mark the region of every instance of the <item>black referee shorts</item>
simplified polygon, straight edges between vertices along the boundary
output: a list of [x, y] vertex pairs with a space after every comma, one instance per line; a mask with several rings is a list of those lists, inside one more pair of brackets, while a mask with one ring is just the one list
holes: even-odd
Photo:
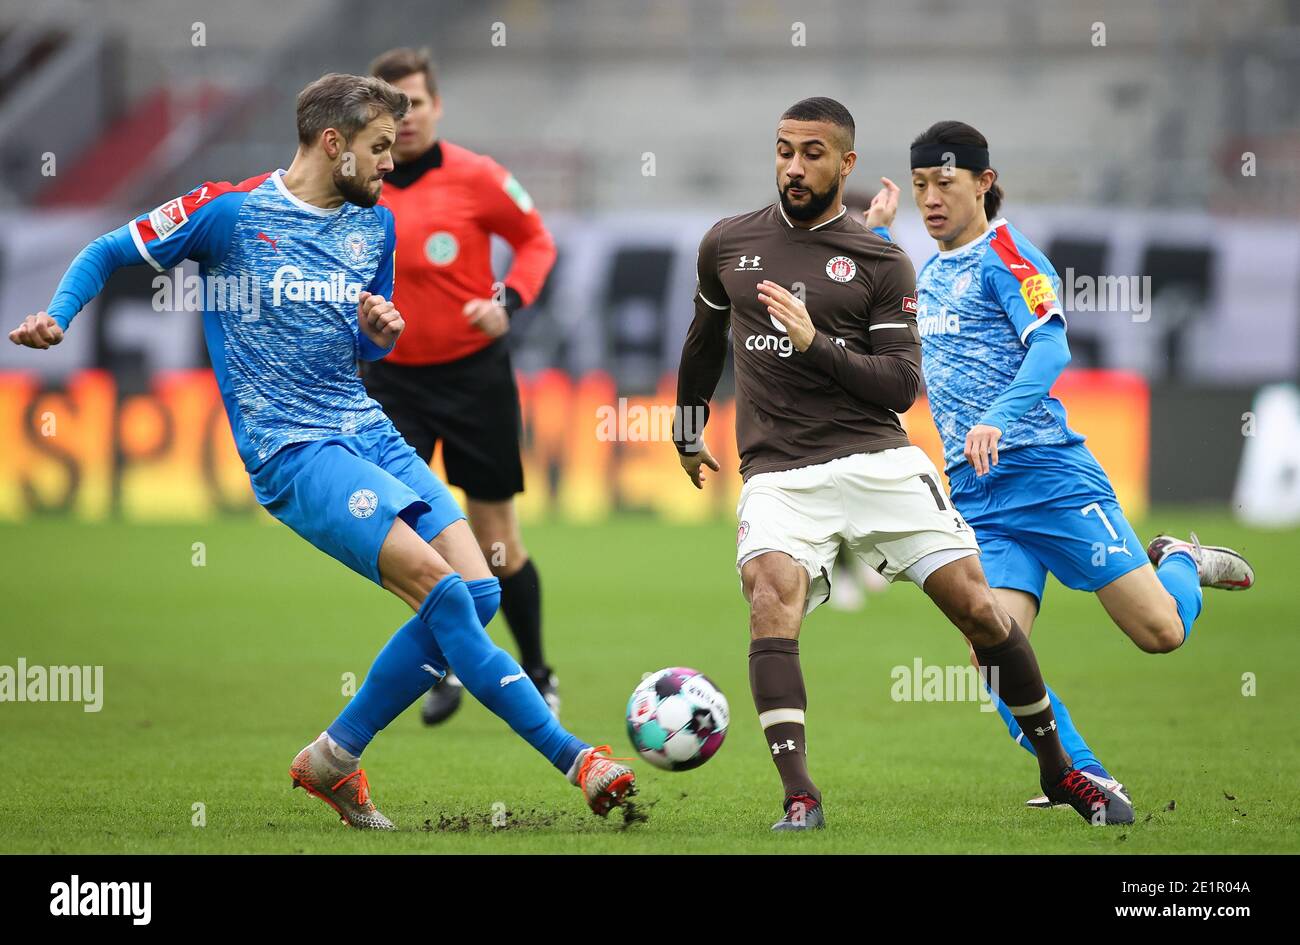
[[368, 392], [382, 407], [403, 437], [428, 463], [439, 440], [443, 440], [443, 457], [449, 483], [463, 489], [470, 499], [482, 501], [505, 501], [524, 489], [520, 444], [522, 422], [518, 392], [509, 352], [504, 339], [498, 339], [485, 348], [457, 361], [440, 364], [410, 366], [377, 361], [363, 363], [363, 378]]

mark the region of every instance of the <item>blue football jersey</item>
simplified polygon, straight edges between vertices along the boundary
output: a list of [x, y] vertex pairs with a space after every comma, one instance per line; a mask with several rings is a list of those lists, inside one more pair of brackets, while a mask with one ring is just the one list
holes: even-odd
[[[1059, 301], [1059, 277], [1045, 256], [1006, 221], [998, 218], [981, 237], [954, 250], [936, 253], [922, 268], [917, 278], [917, 322], [922, 339], [923, 369], [930, 409], [943, 442], [946, 467], [950, 470], [966, 461], [963, 454], [967, 431], [978, 424], [1000, 394], [1012, 383], [1025, 357], [1029, 335], [1053, 318], [1066, 322]], [[998, 444], [1000, 452], [1021, 447], [1080, 443], [1084, 437], [1068, 428], [1064, 406], [1048, 394], [1004, 430]]]
[[240, 455], [251, 470], [286, 445], [359, 432], [385, 420], [381, 407], [368, 396], [357, 372], [357, 359], [372, 360], [387, 354], [358, 330], [357, 303], [362, 290], [391, 298], [395, 241], [393, 216], [386, 206], [366, 208], [347, 203], [330, 210], [308, 205], [289, 192], [279, 171], [236, 184], [208, 183], [133, 220], [126, 226], [139, 256], [162, 273], [188, 258], [199, 262], [205, 288], [204, 332], [214, 370]]

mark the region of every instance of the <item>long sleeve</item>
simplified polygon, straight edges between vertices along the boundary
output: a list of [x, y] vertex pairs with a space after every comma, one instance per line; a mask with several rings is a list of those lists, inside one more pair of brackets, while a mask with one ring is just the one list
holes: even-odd
[[900, 249], [895, 248], [877, 264], [877, 280], [868, 317], [867, 334], [870, 340], [871, 354], [854, 352], [836, 343], [819, 330], [804, 355], [809, 362], [829, 375], [853, 396], [898, 412], [906, 411], [915, 400], [921, 385], [921, 344], [915, 317], [915, 274], [909, 259]]
[[56, 290], [47, 311], [65, 331], [78, 312], [101, 291], [114, 271], [125, 266], [146, 263], [161, 273], [189, 258], [210, 265], [222, 259], [229, 248], [236, 214], [248, 190], [268, 175], [262, 175], [237, 185], [210, 182], [166, 203], [93, 241], [73, 261]]
[[1005, 431], [1010, 423], [1022, 416], [1049, 392], [1052, 386], [1070, 361], [1071, 356], [1064, 326], [1057, 320], [1051, 320], [1030, 333], [1027, 340], [1028, 349], [1012, 383], [998, 396], [981, 418], [980, 423]]
[[719, 227], [715, 226], [705, 236], [701, 243], [697, 260], [698, 283], [695, 298], [695, 316], [686, 336], [678, 371], [677, 398], [673, 431], [674, 441], [679, 453], [696, 453], [709, 415], [709, 402], [717, 386], [726, 360], [727, 338], [730, 322], [730, 301], [718, 276], [717, 268]]
[[[394, 287], [394, 280], [396, 239], [394, 219], [390, 210], [386, 206], [376, 210], [384, 221], [385, 229], [385, 243], [378, 268], [375, 276], [367, 287], [367, 291], [391, 301]], [[381, 347], [369, 338], [361, 329], [359, 320], [355, 327], [358, 359], [364, 361], [373, 361], [382, 359], [391, 353], [396, 343], [385, 348]]]
[[555, 244], [530, 196], [513, 176], [499, 165], [493, 163], [489, 165], [493, 179], [485, 185], [486, 200], [482, 212], [482, 221], [487, 230], [504, 238], [513, 248], [513, 260], [504, 280], [507, 290], [507, 309], [513, 314], [515, 309], [531, 304], [540, 293], [557, 256]]
[[130, 265], [144, 263], [134, 244], [127, 225], [123, 226], [95, 239], [76, 256], [62, 278], [46, 310], [65, 332], [74, 317], [100, 292], [117, 269]]

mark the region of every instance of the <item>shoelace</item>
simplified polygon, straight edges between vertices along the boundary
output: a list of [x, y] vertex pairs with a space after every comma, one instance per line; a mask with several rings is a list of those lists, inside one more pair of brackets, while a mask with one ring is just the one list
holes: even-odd
[[611, 762], [620, 761], [631, 761], [631, 758], [617, 758], [605, 754], [612, 750], [610, 745], [595, 746], [588, 752], [578, 772], [578, 785], [585, 786], [590, 767], [598, 760]]
[[1105, 806], [1107, 801], [1105, 793], [1100, 790], [1092, 780], [1085, 775], [1077, 771], [1071, 771], [1062, 784], [1065, 789], [1085, 802], [1093, 810], [1098, 802]]
[[357, 778], [356, 802], [363, 806], [369, 803], [369, 790], [368, 781], [363, 769], [358, 768], [357, 770], [346, 776], [333, 785], [332, 791], [337, 792], [342, 785], [353, 778]]

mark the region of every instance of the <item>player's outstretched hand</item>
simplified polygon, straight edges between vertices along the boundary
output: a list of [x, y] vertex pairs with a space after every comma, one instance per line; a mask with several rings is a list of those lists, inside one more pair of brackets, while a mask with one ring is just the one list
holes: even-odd
[[711, 454], [701, 438], [699, 451], [691, 454], [678, 454], [682, 466], [697, 489], [702, 489], [705, 479], [702, 473], [703, 467], [706, 466], [716, 472], [720, 470], [720, 466], [716, 460]]
[[471, 325], [492, 338], [496, 338], [506, 333], [509, 327], [509, 315], [503, 306], [490, 299], [472, 299], [463, 306], [463, 313]]
[[363, 292], [359, 295], [358, 308], [358, 320], [360, 328], [370, 340], [380, 347], [386, 349], [392, 347], [404, 329], [404, 320], [391, 301], [379, 295]]
[[811, 345], [816, 332], [804, 303], [781, 285], [765, 280], [757, 284], [759, 301], [766, 305], [769, 313], [784, 326], [795, 348], [802, 353]]
[[27, 317], [19, 326], [8, 334], [9, 339], [13, 344], [39, 349], [46, 349], [63, 341], [63, 330], [52, 317], [43, 310]]
[[874, 197], [864, 215], [866, 225], [870, 228], [883, 227], [888, 228], [893, 224], [898, 208], [900, 193], [900, 188], [891, 180], [885, 177], [880, 177], [883, 187]]
[[979, 423], [969, 431], [966, 438], [964, 450], [965, 457], [974, 467], [978, 478], [989, 472], [991, 467], [998, 465], [998, 451], [997, 444], [1002, 432], [997, 427]]

